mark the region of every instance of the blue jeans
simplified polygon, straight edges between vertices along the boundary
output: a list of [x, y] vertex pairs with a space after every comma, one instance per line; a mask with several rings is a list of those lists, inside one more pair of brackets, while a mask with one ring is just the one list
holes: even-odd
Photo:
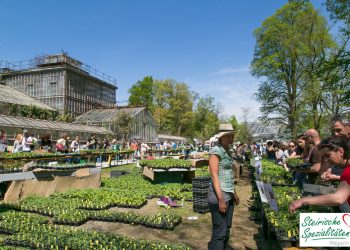
[[228, 243], [230, 235], [230, 231], [232, 223], [234, 207], [233, 200], [232, 198], [231, 200], [226, 202], [227, 210], [225, 214], [220, 213], [219, 210], [219, 205], [216, 203], [209, 203], [211, 213], [212, 221], [212, 235], [211, 239], [208, 244], [208, 249], [211, 250], [223, 250], [228, 249]]

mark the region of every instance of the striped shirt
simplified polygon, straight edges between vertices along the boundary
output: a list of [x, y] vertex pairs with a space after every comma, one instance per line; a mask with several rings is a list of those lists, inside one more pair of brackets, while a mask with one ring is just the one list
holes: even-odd
[[225, 192], [231, 193], [235, 193], [234, 192], [233, 169], [232, 168], [233, 160], [231, 154], [227, 151], [220, 145], [214, 147], [210, 150], [209, 155], [217, 155], [219, 159], [219, 164], [218, 177], [220, 185], [221, 190]]

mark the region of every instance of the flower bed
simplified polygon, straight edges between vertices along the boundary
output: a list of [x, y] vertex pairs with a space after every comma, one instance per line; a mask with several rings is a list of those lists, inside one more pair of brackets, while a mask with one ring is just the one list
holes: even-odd
[[160, 213], [154, 216], [147, 216], [130, 212], [121, 213], [117, 213], [108, 211], [100, 211], [92, 213], [91, 218], [92, 220], [103, 221], [116, 222], [130, 224], [142, 225], [147, 227], [154, 228], [169, 230], [173, 230], [177, 225], [181, 223], [181, 216], [165, 214]]
[[139, 164], [143, 167], [147, 166], [148, 168], [159, 169], [168, 170], [171, 168], [177, 168], [190, 169], [192, 165], [190, 161], [186, 160], [175, 159], [170, 158], [168, 159], [147, 160], [141, 160], [140, 159]]
[[293, 183], [292, 174], [286, 171], [282, 166], [278, 165], [266, 160], [262, 161], [263, 170], [261, 176], [262, 181], [266, 183], [270, 183], [273, 185], [293, 185]]
[[135, 152], [132, 150], [126, 150], [118, 151], [107, 149], [109, 150], [82, 150], [78, 153], [73, 153], [63, 154], [59, 153], [39, 152], [41, 153], [35, 152], [29, 152], [7, 153], [0, 153], [0, 160], [7, 160], [12, 159], [10, 160], [27, 159], [34, 159], [57, 158], [63, 158], [68, 156], [72, 156], [76, 157], [90, 155], [88, 156], [93, 156], [109, 154], [113, 155], [114, 154], [129, 154]]
[[152, 216], [140, 215], [133, 213], [121, 213], [95, 210], [104, 210], [113, 206], [139, 208], [147, 202], [144, 194], [132, 191], [121, 190], [117, 191], [110, 188], [101, 188], [97, 189], [68, 191], [64, 193], [56, 193], [47, 198], [34, 196], [28, 198], [23, 201], [15, 203], [13, 206], [18, 210], [35, 213], [52, 217], [52, 223], [59, 224], [77, 226], [82, 224], [90, 220], [106, 220], [131, 224], [138, 224], [146, 226], [164, 229], [172, 229], [181, 222], [181, 217], [177, 216], [164, 215], [160, 214], [156, 217]]
[[92, 168], [96, 167], [96, 163], [92, 162], [88, 162], [86, 163], [76, 163], [68, 164], [70, 163], [62, 164], [61, 163], [59, 164], [50, 166], [47, 164], [43, 164], [41, 163], [35, 164], [35, 168], [39, 168], [53, 170], [75, 170], [85, 168]]
[[8, 211], [0, 215], [0, 229], [12, 230], [11, 235], [5, 236], [3, 241], [0, 244], [2, 246], [27, 247], [31, 249], [79, 249], [83, 250], [98, 249], [172, 249], [190, 249], [184, 245], [178, 244], [164, 243], [155, 241], [137, 240], [118, 235], [111, 235], [94, 231], [82, 230], [65, 226], [49, 225], [47, 218], [37, 215], [20, 212]]
[[179, 200], [183, 199], [188, 200], [192, 199], [192, 184], [183, 184], [173, 183], [165, 185], [157, 184], [153, 184], [138, 174], [129, 174], [116, 178], [106, 178], [102, 180], [102, 186], [116, 190], [119, 192], [123, 190], [128, 190], [132, 187], [134, 187], [133, 192], [145, 195], [145, 197], [150, 198], [155, 197], [168, 196], [173, 199], [177, 199]]

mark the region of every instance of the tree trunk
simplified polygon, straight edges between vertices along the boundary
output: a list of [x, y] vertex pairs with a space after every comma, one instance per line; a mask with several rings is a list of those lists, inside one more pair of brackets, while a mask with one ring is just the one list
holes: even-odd
[[181, 125], [178, 126], [177, 136], [180, 136], [181, 132]]

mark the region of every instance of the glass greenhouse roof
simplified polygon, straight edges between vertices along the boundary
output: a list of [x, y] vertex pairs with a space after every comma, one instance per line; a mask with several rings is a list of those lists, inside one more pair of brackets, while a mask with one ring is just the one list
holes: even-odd
[[96, 126], [84, 125], [68, 123], [55, 121], [42, 120], [23, 117], [14, 116], [0, 115], [0, 128], [3, 127], [21, 128], [26, 129], [38, 129], [69, 132], [82, 132], [100, 134], [111, 134], [112, 132], [104, 128]]

